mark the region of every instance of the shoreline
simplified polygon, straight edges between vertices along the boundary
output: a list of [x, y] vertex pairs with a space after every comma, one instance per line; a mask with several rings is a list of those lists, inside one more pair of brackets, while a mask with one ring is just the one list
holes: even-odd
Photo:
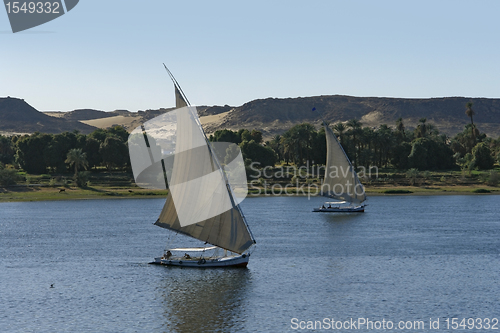
[[[134, 187], [89, 187], [85, 188], [63, 187], [56, 187], [29, 185], [18, 186], [14, 187], [0, 187], [0, 203], [5, 202], [53, 201], [70, 200], [101, 199], [109, 199], [164, 198], [168, 195], [168, 190], [151, 190]], [[366, 194], [369, 196], [396, 196], [435, 195], [500, 195], [500, 187], [482, 186], [447, 185], [443, 186], [366, 186]], [[290, 187], [288, 193], [278, 193], [278, 191], [273, 192], [269, 187], [265, 194], [263, 188], [259, 188], [260, 192], [254, 191], [249, 191], [248, 197], [294, 196], [309, 196], [307, 190], [305, 193], [296, 187]], [[317, 194], [311, 193], [310, 196], [318, 196]]]

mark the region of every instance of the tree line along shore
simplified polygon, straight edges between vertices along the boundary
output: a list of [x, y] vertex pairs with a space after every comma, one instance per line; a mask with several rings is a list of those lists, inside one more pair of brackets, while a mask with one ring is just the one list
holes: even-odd
[[[442, 134], [423, 117], [414, 130], [407, 130], [401, 118], [391, 127], [384, 124], [377, 128], [367, 127], [355, 119], [330, 125], [352, 162], [368, 192], [373, 194], [432, 193], [499, 193], [500, 138], [491, 138], [480, 131], [473, 122], [474, 111], [468, 102], [466, 113], [472, 121], [459, 133], [453, 137]], [[30, 135], [0, 136], [0, 201], [101, 197], [119, 197], [165, 195], [167, 191], [139, 189], [134, 183], [127, 144], [129, 133], [119, 125], [106, 129], [98, 129], [86, 136], [77, 131], [58, 134], [35, 133]], [[236, 131], [225, 129], [214, 132], [209, 139], [214, 142], [232, 142], [240, 147], [245, 163], [251, 194], [273, 194], [277, 186], [287, 189], [279, 194], [296, 194], [313, 192], [320, 185], [323, 175], [320, 166], [326, 163], [326, 141], [324, 128], [317, 130], [312, 124], [305, 123], [294, 126], [284, 133], [264, 142], [261, 131], [243, 129]]]

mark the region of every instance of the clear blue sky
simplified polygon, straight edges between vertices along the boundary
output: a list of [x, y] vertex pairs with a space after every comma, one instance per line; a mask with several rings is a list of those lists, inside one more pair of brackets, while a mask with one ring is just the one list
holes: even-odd
[[91, 108], [109, 111], [117, 109], [140, 110], [174, 106], [173, 89], [162, 63], [166, 63], [174, 74], [192, 103], [196, 105], [240, 105], [254, 99], [272, 97], [291, 97], [341, 94], [359, 96], [426, 98], [447, 96], [500, 97], [500, 1], [271, 1], [253, 1], [81, 0], [79, 4], [70, 12], [55, 20], [25, 32], [12, 34], [5, 9], [0, 9], [0, 96], [20, 97], [41, 111], [66, 111], [78, 108]]

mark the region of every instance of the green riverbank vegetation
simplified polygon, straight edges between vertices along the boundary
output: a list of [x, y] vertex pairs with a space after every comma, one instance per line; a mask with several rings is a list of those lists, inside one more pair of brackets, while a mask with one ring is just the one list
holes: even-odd
[[[466, 106], [466, 114], [471, 120], [462, 131], [453, 137], [442, 134], [424, 118], [420, 119], [418, 126], [413, 130], [406, 129], [401, 118], [392, 126], [383, 124], [376, 128], [363, 126], [361, 121], [354, 119], [329, 125], [337, 136], [369, 194], [500, 193], [500, 139], [489, 138], [477, 128], [473, 122], [474, 110], [469, 102]], [[0, 201], [71, 199], [102, 197], [165, 196], [168, 191], [140, 189], [135, 185], [131, 169], [127, 141], [129, 134], [120, 125], [107, 129], [99, 129], [85, 136], [76, 131], [57, 134], [34, 133], [30, 135], [0, 136]], [[266, 195], [276, 193], [276, 189], [281, 188], [280, 194], [314, 194], [320, 186], [326, 160], [326, 142], [324, 128], [317, 130], [312, 124], [305, 123], [294, 126], [284, 133], [265, 141], [260, 130], [219, 130], [209, 136], [212, 142], [232, 142], [240, 146], [246, 166], [250, 193]]]

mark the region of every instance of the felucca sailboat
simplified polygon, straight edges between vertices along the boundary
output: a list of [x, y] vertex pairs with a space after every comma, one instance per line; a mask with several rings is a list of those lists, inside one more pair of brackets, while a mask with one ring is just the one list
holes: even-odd
[[323, 121], [325, 131], [327, 146], [327, 157], [325, 169], [325, 175], [320, 194], [323, 196], [337, 200], [332, 202], [325, 202], [320, 208], [314, 208], [313, 212], [363, 212], [366, 205], [362, 203], [366, 200], [365, 189], [359, 180], [354, 168], [340, 143], [333, 132], [325, 121]]
[[[148, 139], [142, 149], [146, 148], [147, 153], [142, 152], [142, 160], [151, 160], [151, 165], [147, 166], [131, 160], [137, 184], [147, 178], [149, 183], [159, 180], [153, 187], [169, 188], [169, 192], [166, 201], [158, 219], [154, 224], [178, 234], [189, 236], [201, 241], [204, 246], [198, 247], [166, 248], [162, 257], [156, 257], [152, 263], [165, 265], [191, 267], [225, 267], [229, 266], [246, 267], [255, 242], [239, 204], [242, 199], [235, 191], [235, 183], [243, 183], [246, 191], [246, 177], [241, 152], [234, 153], [236, 148], [227, 149], [229, 143], [221, 149], [214, 143], [209, 142], [203, 130], [195, 107], [191, 106], [171, 72], [165, 67], [174, 84], [176, 100], [176, 109], [168, 112], [149, 121], [134, 130], [131, 135], [141, 134]], [[158, 177], [141, 177], [141, 173], [146, 174], [152, 173]], [[232, 152], [232, 157], [224, 156], [228, 151]], [[233, 177], [237, 173], [239, 177]]]

